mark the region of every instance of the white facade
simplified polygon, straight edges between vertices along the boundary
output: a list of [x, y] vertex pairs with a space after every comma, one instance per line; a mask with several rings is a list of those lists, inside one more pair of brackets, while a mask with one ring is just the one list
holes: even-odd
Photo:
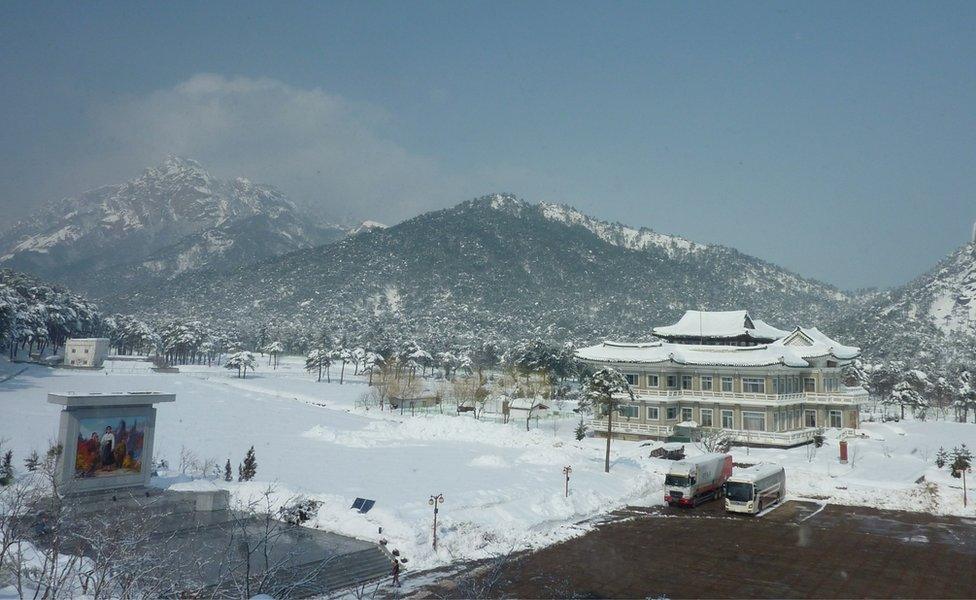
[[[762, 323], [762, 335], [755, 333], [755, 322], [743, 311], [710, 314], [691, 311], [675, 326], [655, 329], [655, 335], [666, 335], [670, 339], [693, 339], [694, 343], [667, 341], [640, 343], [607, 342], [578, 350], [575, 356], [593, 368], [612, 367], [626, 377], [635, 397], [623, 399], [612, 423], [612, 434], [617, 437], [666, 439], [695, 436], [706, 430], [724, 430], [733, 441], [752, 445], [791, 446], [810, 442], [820, 428], [857, 428], [860, 403], [868, 399], [864, 388], [844, 386], [842, 368], [859, 356], [859, 349], [833, 340], [815, 328], [796, 328], [771, 342], [757, 343], [755, 339], [781, 331]], [[599, 435], [607, 435], [608, 419], [597, 416], [590, 425]], [[702, 325], [693, 337], [678, 325], [694, 321]], [[736, 328], [745, 325], [745, 333]]]
[[64, 347], [64, 357], [63, 364], [67, 366], [94, 368], [100, 368], [108, 355], [109, 347], [109, 338], [78, 338], [67, 340]]

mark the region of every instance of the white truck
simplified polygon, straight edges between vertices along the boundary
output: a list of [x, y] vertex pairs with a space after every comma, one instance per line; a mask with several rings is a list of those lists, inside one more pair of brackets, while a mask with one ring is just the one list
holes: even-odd
[[669, 505], [688, 506], [695, 506], [702, 502], [721, 496], [724, 484], [731, 474], [733, 465], [731, 455], [719, 453], [710, 453], [673, 463], [665, 479], [665, 500]]
[[766, 463], [755, 465], [738, 471], [725, 482], [725, 507], [728, 512], [735, 512], [755, 514], [776, 503], [782, 501], [785, 496], [785, 469], [779, 465]]

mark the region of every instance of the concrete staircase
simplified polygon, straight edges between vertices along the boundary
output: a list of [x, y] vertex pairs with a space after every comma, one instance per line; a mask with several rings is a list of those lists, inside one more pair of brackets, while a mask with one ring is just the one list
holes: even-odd
[[350, 587], [361, 585], [388, 577], [392, 574], [393, 558], [381, 547], [376, 546], [349, 554], [339, 555], [327, 560], [303, 565], [299, 568], [306, 572], [313, 571], [315, 575], [307, 584], [304, 583], [291, 590], [290, 596], [306, 597], [330, 593]]

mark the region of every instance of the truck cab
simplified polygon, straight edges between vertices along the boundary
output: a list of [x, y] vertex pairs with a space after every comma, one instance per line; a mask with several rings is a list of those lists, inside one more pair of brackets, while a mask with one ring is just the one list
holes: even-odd
[[732, 473], [732, 456], [719, 453], [710, 453], [689, 459], [678, 461], [672, 464], [665, 478], [665, 500], [669, 505], [694, 506], [705, 501], [721, 497], [724, 483]]

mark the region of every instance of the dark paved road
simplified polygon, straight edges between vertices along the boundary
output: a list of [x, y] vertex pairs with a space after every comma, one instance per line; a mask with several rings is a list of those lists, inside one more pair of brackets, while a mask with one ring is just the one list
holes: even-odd
[[585, 536], [510, 560], [490, 586], [453, 586], [457, 579], [436, 590], [427, 588], [433, 596], [458, 595], [451, 590], [490, 589], [490, 597], [551, 598], [640, 598], [653, 597], [686, 598], [862, 598], [866, 597], [951, 598], [976, 598], [976, 520], [880, 510], [789, 502], [760, 518], [726, 514], [718, 501], [690, 510], [661, 508], [622, 510]]

